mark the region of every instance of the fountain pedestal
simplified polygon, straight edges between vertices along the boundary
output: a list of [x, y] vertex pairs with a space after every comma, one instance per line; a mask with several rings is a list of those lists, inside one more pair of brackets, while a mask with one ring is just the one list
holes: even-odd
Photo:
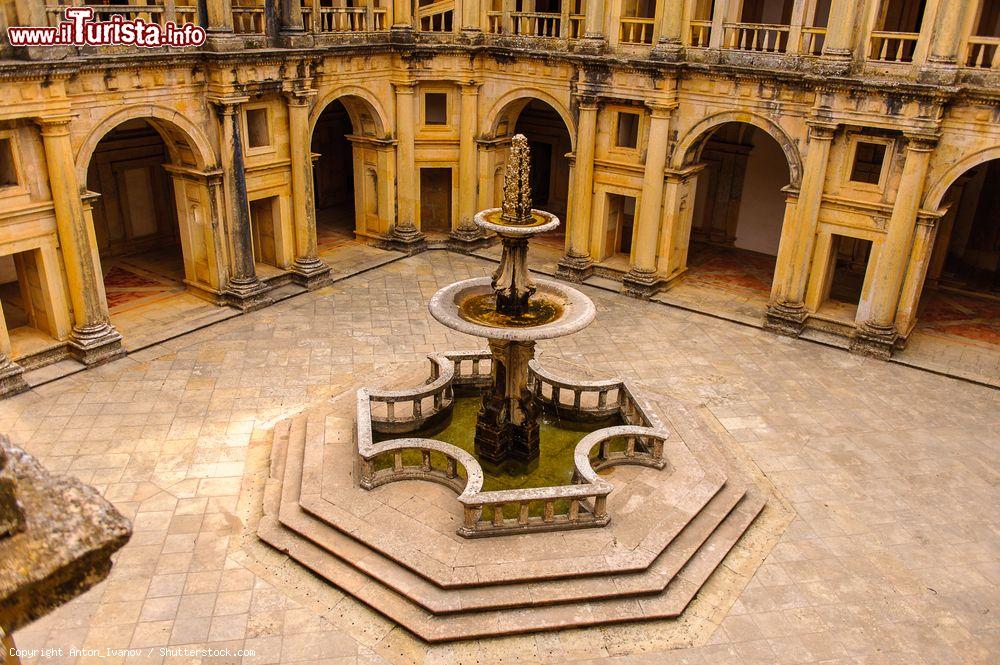
[[478, 416], [474, 443], [477, 457], [493, 464], [501, 464], [509, 458], [528, 463], [537, 458], [539, 453], [539, 438], [538, 409], [527, 386], [528, 364], [533, 358], [535, 343], [531, 341], [520, 341], [489, 339], [488, 343], [492, 354], [491, 386], [483, 395], [481, 408]]

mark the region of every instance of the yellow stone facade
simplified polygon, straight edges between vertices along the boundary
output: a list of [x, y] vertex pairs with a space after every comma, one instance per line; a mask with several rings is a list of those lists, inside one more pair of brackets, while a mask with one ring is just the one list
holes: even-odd
[[[904, 344], [917, 318], [917, 309], [942, 226], [953, 225], [949, 191], [969, 170], [1000, 158], [1000, 42], [991, 3], [980, 0], [715, 0], [599, 0], [503, 2], [280, 2], [271, 13], [261, 1], [208, 0], [206, 13], [171, 2], [126, 7], [98, 6], [97, 16], [204, 22], [209, 38], [202, 48], [142, 51], [117, 47], [3, 48], [0, 123], [0, 255], [27, 313], [18, 325], [0, 322], [0, 383], [8, 393], [23, 387], [20, 371], [71, 356], [91, 365], [122, 354], [122, 341], [109, 316], [101, 263], [112, 249], [146, 236], [155, 245], [150, 215], [174, 220], [183, 258], [183, 281], [189, 291], [215, 303], [247, 310], [266, 305], [274, 288], [291, 281], [312, 288], [326, 284], [329, 268], [318, 258], [315, 171], [325, 158], [314, 138], [324, 113], [342, 113], [352, 192], [337, 195], [353, 213], [353, 233], [374, 244], [413, 252], [436, 245], [464, 251], [486, 243], [469, 223], [475, 211], [495, 205], [509, 138], [524, 125], [546, 147], [548, 181], [539, 185], [566, 225], [560, 277], [579, 281], [596, 274], [618, 280], [624, 293], [645, 298], [685, 280], [692, 238], [729, 243], [748, 205], [768, 228], [775, 258], [769, 305], [758, 313], [768, 328], [794, 336], [811, 327], [845, 336], [856, 350], [885, 357]], [[857, 301], [826, 311], [834, 275], [847, 247], [861, 247]], [[3, 4], [8, 25], [48, 25], [59, 12], [38, 0]], [[118, 214], [108, 201], [115, 182], [121, 191], [140, 185], [160, 194], [148, 201], [118, 191]], [[774, 168], [778, 181], [768, 201], [754, 199]], [[110, 221], [117, 214], [133, 225], [116, 242]], [[139, 156], [157, 135], [164, 145], [161, 158]]]

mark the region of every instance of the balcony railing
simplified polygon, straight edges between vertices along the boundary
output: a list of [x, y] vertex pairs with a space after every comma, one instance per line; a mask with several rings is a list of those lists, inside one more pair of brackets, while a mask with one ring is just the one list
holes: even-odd
[[962, 64], [966, 67], [996, 70], [1000, 69], [1000, 38], [987, 36], [973, 36], [968, 38], [965, 57]]
[[454, 25], [455, 0], [441, 0], [417, 7], [417, 21], [418, 29], [423, 32], [453, 32]]
[[623, 44], [644, 45], [651, 45], [653, 42], [653, 38], [655, 27], [655, 20], [652, 18], [634, 17], [622, 17], [620, 20], [619, 37], [619, 42]]
[[490, 34], [499, 35], [513, 35], [549, 39], [565, 39], [574, 40], [583, 37], [585, 17], [583, 14], [577, 14], [549, 12], [509, 12], [495, 10], [487, 12], [487, 29]]
[[822, 27], [803, 27], [801, 31], [799, 49], [799, 53], [806, 55], [821, 56], [825, 44], [826, 32], [826, 28]]
[[789, 32], [792, 26], [779, 24], [727, 23], [723, 25], [723, 48], [745, 51], [751, 51], [775, 53], [787, 53]]
[[[305, 30], [309, 32], [326, 33], [371, 32], [386, 30], [386, 18], [387, 12], [386, 8], [372, 7], [302, 7], [303, 19]], [[318, 10], [318, 21], [314, 21], [313, 16], [314, 10]]]
[[693, 47], [702, 48], [706, 48], [710, 46], [712, 24], [712, 20], [692, 20], [690, 23], [690, 32], [688, 38], [688, 45]]
[[912, 62], [920, 33], [913, 33], [874, 31], [871, 35], [869, 42], [868, 59], [881, 62]]
[[266, 25], [265, 11], [263, 7], [232, 7], [233, 25], [234, 32], [238, 34], [261, 35], [265, 33]]

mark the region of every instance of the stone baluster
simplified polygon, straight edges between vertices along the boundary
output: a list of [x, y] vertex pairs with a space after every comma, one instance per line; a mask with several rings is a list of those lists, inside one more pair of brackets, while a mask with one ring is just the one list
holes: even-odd
[[73, 308], [74, 324], [69, 340], [70, 351], [79, 361], [89, 365], [106, 362], [124, 354], [119, 332], [111, 326], [93, 226], [89, 221], [81, 196], [70, 137], [69, 126], [72, 116], [38, 118], [42, 137], [59, 241]]
[[657, 277], [657, 259], [665, 174], [671, 114], [675, 106], [651, 104], [651, 119], [646, 154], [642, 194], [638, 214], [634, 262], [629, 272], [623, 279], [622, 292], [635, 297], [649, 297], [655, 293], [660, 283]]
[[569, 214], [567, 234], [569, 243], [567, 254], [558, 264], [557, 277], [573, 281], [581, 281], [590, 275], [593, 265], [589, 247], [593, 191], [593, 178], [597, 128], [597, 119], [599, 107], [598, 98], [594, 96], [587, 96], [580, 99], [576, 147], [573, 168], [573, 179], [572, 206]]
[[288, 111], [289, 117], [292, 203], [295, 232], [296, 259], [291, 269], [296, 281], [311, 290], [329, 283], [330, 268], [318, 256], [314, 194], [313, 187], [313, 165], [309, 127], [309, 115], [315, 90], [300, 90], [287, 93]]
[[817, 121], [809, 121], [809, 140], [798, 199], [792, 223], [782, 230], [771, 300], [766, 316], [765, 324], [768, 329], [781, 333], [796, 336], [801, 333], [807, 314], [804, 301], [811, 264], [831, 145], [837, 128], [835, 124]]
[[858, 309], [857, 320], [860, 324], [852, 344], [852, 351], [883, 358], [890, 356], [898, 334], [895, 324], [895, 316], [900, 299], [901, 289], [911, 255], [918, 213], [931, 155], [937, 142], [937, 135], [907, 134], [906, 139], [906, 153], [900, 181], [885, 236], [879, 246], [871, 276], [865, 283]]
[[217, 98], [212, 100], [216, 107], [219, 122], [221, 153], [223, 162], [226, 208], [231, 237], [232, 257], [229, 279], [223, 294], [224, 302], [243, 311], [250, 311], [268, 305], [273, 302], [266, 294], [268, 289], [256, 275], [251, 223], [246, 186], [245, 168], [241, 132], [241, 105], [247, 98]]

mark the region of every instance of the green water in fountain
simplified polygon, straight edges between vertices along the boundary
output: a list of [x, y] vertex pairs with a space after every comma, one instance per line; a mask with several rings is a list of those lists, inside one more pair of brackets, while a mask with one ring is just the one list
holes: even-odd
[[459, 314], [464, 320], [496, 328], [521, 328], [539, 326], [552, 322], [562, 317], [563, 309], [562, 305], [547, 298], [539, 296], [534, 296], [529, 299], [527, 311], [517, 316], [512, 316], [498, 311], [496, 293], [486, 293], [467, 298], [458, 307]]
[[[564, 421], [553, 414], [544, 413], [539, 417], [540, 451], [538, 460], [529, 466], [511, 460], [500, 467], [480, 462], [484, 473], [483, 491], [493, 491], [556, 486], [572, 484], [574, 468], [574, 449], [584, 436], [599, 429], [622, 424], [618, 417], [589, 422]], [[403, 435], [380, 435], [375, 438], [382, 441], [394, 438], [428, 438], [451, 444], [468, 452], [475, 457], [474, 442], [477, 416], [481, 402], [480, 396], [456, 397], [450, 420], [439, 425]], [[420, 462], [420, 452], [410, 451], [403, 454], [404, 464], [417, 466]], [[439, 454], [432, 451], [432, 463], [435, 468], [444, 468], [444, 458]], [[392, 462], [391, 457], [376, 460], [375, 469], [388, 468]], [[504, 506], [504, 516], [510, 518], [517, 517], [517, 506]], [[567, 511], [568, 502], [557, 500], [555, 508], [557, 514]], [[530, 505], [530, 515], [540, 515], [543, 509], [542, 505]], [[613, 470], [609, 469], [601, 473], [605, 476]]]

